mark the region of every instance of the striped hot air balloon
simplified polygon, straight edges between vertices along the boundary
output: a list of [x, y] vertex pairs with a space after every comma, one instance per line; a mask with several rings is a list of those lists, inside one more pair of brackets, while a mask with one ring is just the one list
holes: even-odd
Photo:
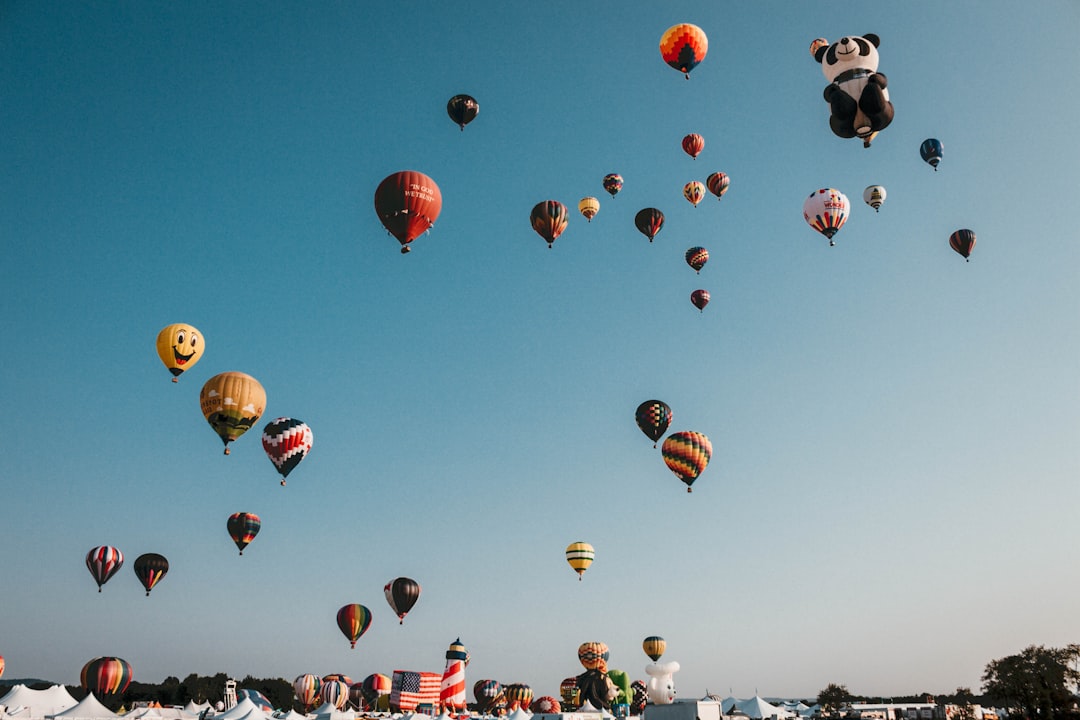
[[950, 247], [956, 252], [962, 256], [969, 262], [970, 255], [976, 243], [976, 235], [971, 229], [960, 229], [951, 234], [949, 240]]
[[692, 133], [685, 136], [682, 141], [682, 147], [684, 151], [694, 159], [702, 152], [704, 145], [704, 139], [700, 134]]
[[595, 554], [593, 546], [588, 543], [579, 541], [570, 544], [566, 549], [565, 553], [567, 561], [574, 570], [578, 573], [580, 581], [584, 572], [587, 570], [594, 560]]
[[81, 671], [80, 678], [82, 687], [100, 697], [122, 693], [126, 691], [132, 680], [133, 674], [132, 667], [127, 661], [114, 657], [97, 657], [85, 664]]
[[293, 689], [298, 702], [306, 708], [314, 706], [319, 697], [319, 693], [321, 686], [321, 679], [316, 675], [308, 673], [297, 677], [293, 682]]
[[528, 684], [522, 683], [512, 683], [505, 686], [504, 691], [511, 712], [520, 708], [527, 711], [531, 703], [533, 696], [533, 690]]
[[262, 445], [267, 456], [277, 469], [282, 478], [280, 484], [285, 487], [287, 475], [310, 453], [313, 443], [313, 434], [311, 429], [306, 423], [294, 418], [280, 417], [273, 420], [265, 426], [262, 437]]
[[350, 642], [350, 647], [355, 648], [356, 642], [370, 627], [372, 620], [371, 612], [366, 606], [356, 603], [351, 603], [340, 608], [337, 614], [337, 626]]
[[553, 243], [562, 233], [566, 229], [568, 222], [568, 211], [565, 205], [555, 200], [547, 200], [536, 204], [530, 213], [530, 220], [532, 227], [547, 243], [550, 250]]
[[329, 704], [339, 710], [343, 709], [348, 701], [349, 697], [349, 691], [348, 684], [340, 680], [333, 679], [328, 681], [324, 678], [320, 686], [319, 695], [320, 699], [323, 704]]
[[239, 550], [241, 556], [244, 549], [257, 535], [261, 527], [261, 520], [257, 514], [245, 512], [238, 512], [231, 515], [227, 521], [227, 531]]
[[644, 639], [642, 646], [645, 653], [648, 656], [655, 662], [662, 656], [666, 649], [666, 642], [663, 637], [655, 636], [649, 636]]
[[150, 592], [169, 570], [168, 560], [162, 555], [155, 553], [145, 553], [136, 558], [133, 568], [136, 575], [146, 591], [146, 596], [150, 596]]
[[730, 185], [730, 179], [728, 175], [722, 172], [714, 172], [707, 177], [706, 181], [706, 185], [709, 191], [716, 196], [718, 200], [726, 193]]
[[595, 197], [591, 196], [587, 196], [580, 200], [578, 206], [579, 211], [591, 224], [591, 219], [597, 214], [600, 208], [599, 200]]
[[651, 243], [654, 238], [660, 231], [664, 225], [665, 217], [661, 210], [654, 208], [644, 208], [637, 213], [635, 217], [635, 225], [639, 231], [647, 237]]
[[495, 701], [503, 692], [501, 684], [497, 680], [491, 679], [483, 679], [476, 682], [473, 687], [474, 696], [480, 712], [484, 713], [488, 712], [493, 705]]
[[94, 578], [98, 586], [98, 592], [100, 593], [103, 585], [119, 571], [124, 561], [123, 553], [117, 548], [110, 546], [98, 546], [89, 551], [85, 559], [88, 570]]
[[692, 484], [706, 468], [712, 456], [712, 446], [708, 437], [701, 433], [692, 431], [682, 431], [671, 435], [665, 440], [662, 446], [662, 453], [664, 461], [670, 470], [687, 485], [687, 492], [692, 492]]

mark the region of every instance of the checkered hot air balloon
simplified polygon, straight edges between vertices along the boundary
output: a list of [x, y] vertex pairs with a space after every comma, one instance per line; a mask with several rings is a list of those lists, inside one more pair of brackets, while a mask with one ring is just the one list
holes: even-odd
[[707, 36], [701, 28], [695, 25], [687, 23], [682, 23], [671, 27], [663, 33], [659, 46], [660, 52], [664, 61], [671, 67], [683, 73], [688, 80], [691, 70], [699, 64], [707, 54], [708, 46]]
[[623, 180], [622, 176], [616, 173], [608, 173], [603, 179], [602, 184], [605, 191], [607, 191], [614, 198], [622, 188], [623, 184]]
[[267, 456], [275, 466], [282, 477], [280, 484], [285, 487], [287, 475], [310, 453], [313, 443], [313, 434], [311, 429], [306, 423], [294, 418], [280, 417], [271, 421], [265, 426], [262, 437], [262, 445]]
[[654, 442], [653, 448], [667, 430], [672, 419], [672, 410], [667, 404], [659, 400], [647, 400], [639, 405], [635, 412], [635, 420], [642, 432]]
[[662, 446], [662, 453], [664, 461], [670, 470], [687, 485], [687, 492], [692, 492], [691, 486], [698, 477], [705, 469], [712, 457], [712, 447], [708, 437], [701, 433], [690, 431], [682, 431], [671, 435], [665, 440]]
[[697, 272], [700, 273], [700, 271], [708, 261], [709, 257], [709, 253], [707, 249], [699, 246], [695, 246], [688, 249], [685, 254], [685, 259], [688, 265]]
[[598, 670], [607, 673], [607, 661], [609, 657], [609, 648], [605, 643], [597, 641], [589, 641], [581, 644], [578, 649], [578, 658], [582, 665], [588, 670]]
[[110, 546], [99, 546], [90, 550], [85, 558], [87, 567], [97, 584], [99, 594], [103, 585], [119, 571], [124, 561], [123, 553], [117, 548]]
[[588, 543], [579, 541], [570, 544], [566, 549], [565, 553], [567, 561], [574, 570], [578, 573], [580, 581], [584, 572], [587, 570], [594, 560], [595, 554], [593, 546]]

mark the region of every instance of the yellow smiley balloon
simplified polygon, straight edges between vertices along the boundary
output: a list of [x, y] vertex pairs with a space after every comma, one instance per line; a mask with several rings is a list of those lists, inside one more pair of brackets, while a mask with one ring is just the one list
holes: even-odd
[[178, 381], [178, 376], [197, 363], [203, 354], [204, 344], [202, 334], [193, 326], [183, 323], [169, 325], [162, 329], [157, 336], [156, 346], [159, 357], [172, 374], [174, 383]]

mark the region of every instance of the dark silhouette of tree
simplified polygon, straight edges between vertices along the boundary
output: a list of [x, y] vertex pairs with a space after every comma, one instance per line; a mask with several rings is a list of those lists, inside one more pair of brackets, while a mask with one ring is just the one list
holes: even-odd
[[982, 678], [984, 692], [998, 704], [1019, 709], [1028, 720], [1058, 720], [1074, 712], [1075, 698], [1073, 691], [1080, 679], [1076, 666], [1080, 658], [1080, 645], [1073, 644], [1063, 648], [1047, 648], [1043, 646], [1030, 646], [1019, 654], [991, 661], [985, 668]]
[[820, 691], [817, 698], [817, 702], [821, 707], [823, 714], [833, 714], [838, 712], [845, 706], [851, 703], [854, 698], [844, 685], [833, 683], [829, 683], [824, 690]]

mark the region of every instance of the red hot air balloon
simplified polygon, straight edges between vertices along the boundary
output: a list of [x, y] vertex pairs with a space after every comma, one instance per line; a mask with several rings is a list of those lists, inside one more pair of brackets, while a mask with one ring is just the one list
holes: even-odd
[[119, 549], [109, 546], [99, 546], [90, 550], [85, 559], [88, 570], [94, 578], [98, 586], [98, 592], [100, 593], [103, 585], [119, 571], [124, 561], [123, 553]]
[[410, 252], [409, 243], [431, 228], [441, 212], [442, 202], [441, 192], [434, 180], [422, 173], [414, 171], [401, 171], [386, 177], [377, 187], [374, 198], [375, 211], [385, 228], [402, 244], [401, 253]]
[[694, 159], [702, 152], [704, 145], [704, 139], [700, 134], [692, 133], [685, 136], [682, 141], [682, 147], [684, 151]]
[[169, 570], [168, 560], [162, 555], [155, 553], [145, 553], [136, 558], [133, 568], [136, 575], [146, 591], [146, 596], [150, 596], [150, 592]]
[[81, 671], [80, 680], [83, 688], [100, 696], [113, 695], [125, 692], [132, 681], [133, 674], [131, 665], [124, 660], [114, 657], [98, 657], [86, 663]]
[[693, 305], [703, 312], [703, 310], [710, 300], [710, 295], [708, 291], [703, 289], [699, 289], [692, 292], [690, 298]]
[[245, 547], [255, 538], [261, 527], [261, 520], [256, 514], [244, 512], [238, 512], [230, 516], [227, 522], [227, 530], [242, 555]]
[[969, 258], [976, 242], [976, 235], [971, 229], [960, 229], [951, 234], [949, 240], [950, 247], [956, 252], [962, 256], [969, 262]]
[[265, 453], [277, 469], [282, 478], [280, 484], [285, 487], [287, 475], [309, 454], [313, 444], [313, 433], [307, 424], [294, 418], [280, 417], [267, 424], [263, 430], [262, 443]]
[[635, 225], [639, 231], [647, 237], [651, 243], [662, 228], [665, 220], [664, 214], [659, 210], [655, 208], [644, 208], [637, 213], [635, 217]]
[[393, 580], [384, 587], [384, 593], [389, 604], [399, 619], [399, 624], [403, 624], [404, 617], [410, 611], [417, 601], [421, 591], [420, 585], [414, 580], [404, 577], [400, 577]]
[[660, 52], [664, 61], [673, 68], [683, 73], [688, 80], [691, 70], [699, 64], [707, 54], [708, 46], [707, 36], [701, 28], [689, 23], [683, 23], [671, 27], [663, 33], [659, 46]]
[[663, 459], [670, 470], [687, 485], [687, 493], [692, 492], [691, 486], [708, 464], [711, 458], [712, 450], [711, 442], [704, 434], [692, 431], [682, 431], [671, 435], [665, 440], [662, 446]]
[[569, 214], [566, 206], [556, 200], [546, 200], [535, 205], [531, 212], [530, 219], [533, 229], [547, 242], [550, 249], [554, 240], [560, 236], [567, 226]]

